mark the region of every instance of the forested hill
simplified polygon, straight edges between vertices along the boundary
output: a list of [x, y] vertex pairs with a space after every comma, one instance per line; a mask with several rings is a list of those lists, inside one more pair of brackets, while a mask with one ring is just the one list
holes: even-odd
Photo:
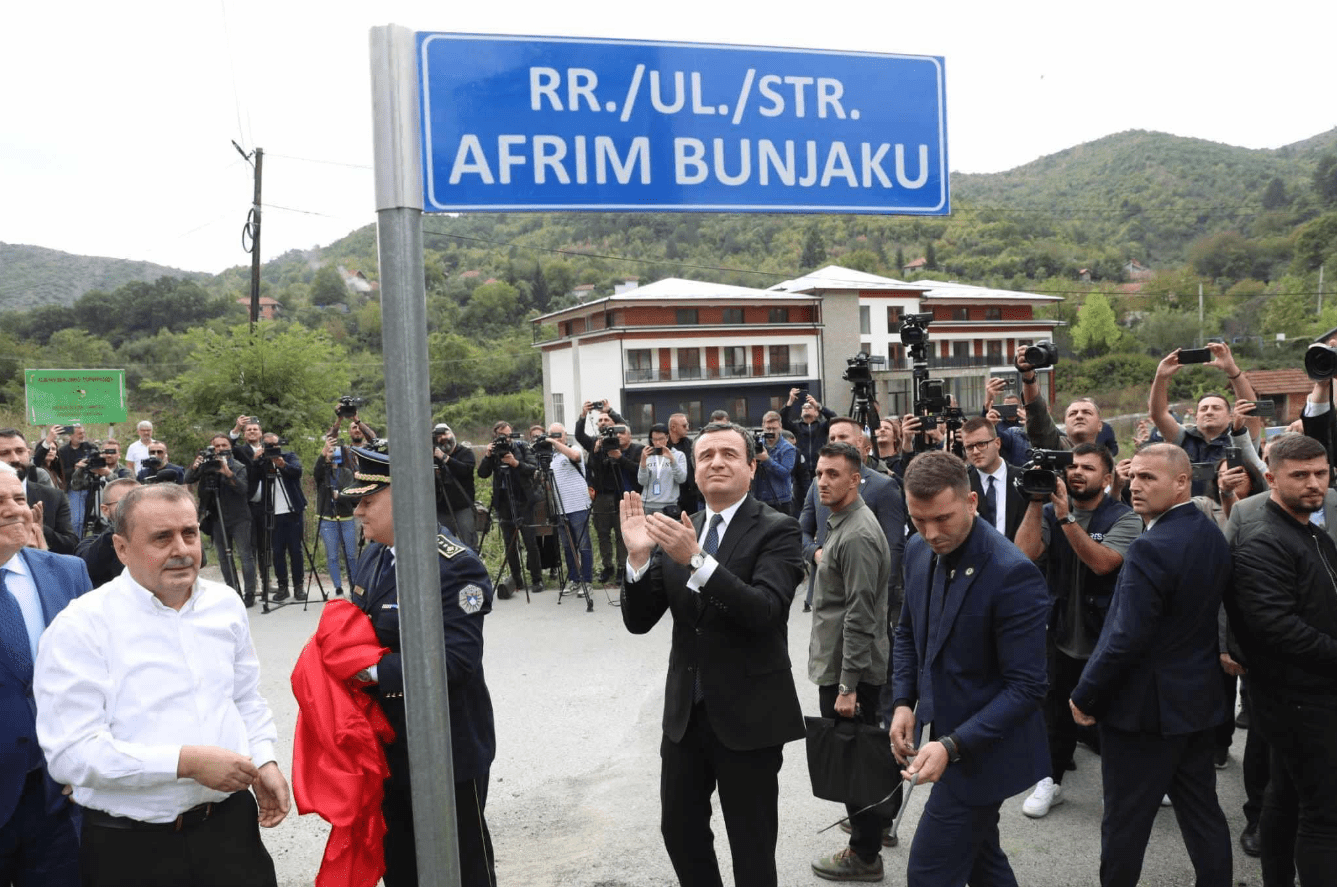
[[86, 292], [95, 289], [108, 291], [131, 281], [151, 281], [163, 276], [170, 276], [203, 281], [212, 275], [184, 271], [148, 262], [77, 255], [37, 246], [0, 243], [0, 310], [18, 310], [53, 304], [69, 305]]

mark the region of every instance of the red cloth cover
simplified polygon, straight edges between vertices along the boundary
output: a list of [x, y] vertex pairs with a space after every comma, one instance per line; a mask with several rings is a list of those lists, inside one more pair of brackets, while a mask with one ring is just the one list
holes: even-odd
[[316, 633], [301, 652], [290, 679], [299, 710], [293, 749], [292, 786], [299, 814], [316, 813], [332, 825], [315, 887], [374, 887], [385, 871], [383, 841], [386, 828], [381, 806], [389, 770], [383, 744], [393, 741], [394, 732], [379, 705], [366, 693], [359, 691], [352, 675], [378, 662], [389, 649], [379, 645], [370, 618], [348, 600], [334, 600], [325, 605]]

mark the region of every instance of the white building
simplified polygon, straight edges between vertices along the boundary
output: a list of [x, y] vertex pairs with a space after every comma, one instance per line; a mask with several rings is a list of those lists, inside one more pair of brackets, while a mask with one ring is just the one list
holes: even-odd
[[1010, 374], [1011, 355], [1017, 345], [1050, 338], [1057, 321], [1034, 319], [1033, 306], [1058, 301], [1059, 297], [927, 281], [909, 283], [833, 266], [765, 290], [670, 278], [547, 314], [534, 320], [535, 346], [542, 351], [546, 421], [574, 422], [584, 401], [609, 400], [638, 434], [677, 411], [687, 413], [692, 428], [700, 428], [713, 410], [724, 409], [735, 421], [756, 425], [764, 412], [784, 404], [791, 387], [804, 388], [840, 414], [849, 411], [849, 385], [840, 380], [848, 359], [860, 350], [887, 362], [875, 375], [876, 396], [885, 415], [908, 412], [912, 402], [910, 364], [899, 339], [899, 317], [906, 313], [932, 312], [929, 368], [968, 410], [978, 408], [988, 374]]

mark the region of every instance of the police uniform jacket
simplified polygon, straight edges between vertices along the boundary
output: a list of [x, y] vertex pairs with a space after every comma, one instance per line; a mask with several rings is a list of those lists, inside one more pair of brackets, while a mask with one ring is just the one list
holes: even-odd
[[[483, 671], [483, 621], [492, 606], [493, 592], [485, 566], [470, 550], [443, 530], [438, 536], [438, 558], [445, 641], [454, 777], [457, 782], [485, 776], [495, 755], [496, 744], [492, 706]], [[400, 608], [389, 547], [371, 542], [360, 557], [353, 581], [351, 601], [369, 615], [380, 643], [391, 650], [377, 665], [377, 683], [366, 688], [380, 703], [397, 735], [387, 750], [393, 779], [408, 778], [396, 762], [406, 761], [407, 740], [400, 635]]]

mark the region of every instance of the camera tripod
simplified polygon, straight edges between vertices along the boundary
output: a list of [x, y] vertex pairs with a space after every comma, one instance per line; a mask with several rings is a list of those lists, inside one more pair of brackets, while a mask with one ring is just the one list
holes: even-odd
[[[506, 471], [502, 476], [502, 493], [505, 497], [510, 518], [502, 521], [502, 509], [494, 496], [492, 507], [496, 512], [496, 522], [507, 524], [503, 546], [503, 555], [493, 580], [493, 587], [498, 590], [497, 597], [508, 599], [515, 591], [503, 596], [500, 592], [503, 572], [510, 567], [511, 552], [515, 551], [516, 565], [520, 566], [520, 546], [525, 546], [525, 562], [522, 566], [531, 568], [531, 560], [538, 556], [537, 545], [531, 551], [524, 538], [524, 529], [534, 530], [539, 525], [524, 522], [522, 510], [517, 507], [518, 499], [515, 488], [515, 477], [509, 466], [498, 466], [496, 471]], [[523, 582], [518, 574], [511, 576], [519, 585], [523, 585], [527, 604], [532, 602], [528, 583]], [[483, 541], [480, 537], [479, 548], [481, 552]]]
[[225, 583], [244, 597], [243, 586], [237, 575], [232, 546], [232, 539], [227, 529], [218, 488], [218, 475], [216, 469], [211, 469], [204, 472], [200, 479], [200, 498], [199, 513], [203, 524], [207, 519], [212, 530], [211, 537], [221, 544], [222, 555], [220, 565]]
[[[559, 546], [557, 569], [559, 582], [557, 600], [560, 606], [563, 597], [570, 595], [583, 596], [581, 591], [567, 591], [567, 583], [563, 578], [566, 550], [570, 551], [577, 571], [583, 572], [583, 546], [588, 543], [588, 518], [580, 539], [576, 539], [571, 529], [570, 521], [563, 503], [560, 490], [553, 475], [550, 455], [546, 460], [540, 457], [540, 482], [545, 492], [546, 511], [549, 525], [559, 534]], [[593, 612], [593, 596], [591, 587], [582, 592], [586, 602], [586, 612]]]

